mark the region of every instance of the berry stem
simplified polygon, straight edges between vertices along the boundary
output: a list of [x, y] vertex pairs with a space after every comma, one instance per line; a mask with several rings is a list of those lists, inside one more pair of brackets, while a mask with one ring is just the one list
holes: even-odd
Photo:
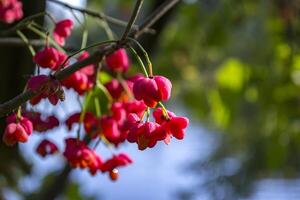
[[[73, 9], [70, 9], [71, 13], [77, 22], [81, 25], [83, 24], [78, 17]], [[86, 20], [85, 14], [84, 17]]]
[[132, 92], [131, 93], [130, 89], [125, 81], [122, 76], [122, 73], [118, 73], [117, 76], [118, 81], [120, 82], [123, 88], [126, 92], [129, 97], [129, 99], [134, 99]]
[[82, 111], [81, 113], [79, 122], [82, 123], [84, 119], [86, 111], [86, 109], [91, 98], [92, 94], [92, 93], [93, 92], [89, 91], [86, 96], [85, 99], [85, 100], [82, 107]]
[[19, 30], [16, 31], [16, 32], [23, 41], [27, 46], [29, 50], [33, 57], [35, 55], [35, 51], [31, 44], [29, 42], [28, 38]]
[[81, 49], [85, 48], [87, 44], [88, 35], [89, 33], [87, 27], [87, 23], [85, 20], [83, 34], [82, 33], [82, 38]]
[[143, 113], [140, 119], [140, 121], [144, 121], [143, 120], [145, 117], [149, 108], [148, 106], [145, 111]]
[[48, 47], [49, 45], [49, 33], [47, 32], [46, 36], [47, 34], [45, 41], [45, 46]]
[[21, 112], [22, 114], [22, 108], [23, 107], [19, 106], [17, 111], [17, 115], [16, 118], [17, 122], [19, 122], [22, 116]]
[[143, 63], [143, 62], [137, 53], [137, 52], [134, 50], [135, 49], [130, 46], [127, 47], [132, 51], [132, 52], [137, 59], [140, 65], [141, 66], [146, 77], [150, 77], [149, 76], [144, 64]]
[[96, 112], [96, 116], [99, 117], [101, 116], [101, 114], [100, 101], [98, 97], [97, 96], [94, 100], [95, 108]]
[[[86, 96], [85, 100], [82, 106], [81, 106], [82, 108], [82, 109], [79, 120], [79, 128], [77, 134], [77, 139], [79, 142], [80, 138], [80, 135], [82, 123], [84, 120], [85, 115], [86, 113], [86, 109], [89, 102], [91, 98], [92, 93], [90, 92], [88, 92]], [[81, 103], [79, 96], [78, 95], [78, 100], [81, 105]]]
[[128, 40], [130, 40], [130, 41], [135, 43], [140, 49], [143, 53], [145, 58], [146, 58], [146, 60], [148, 67], [149, 72], [149, 76], [152, 77], [153, 75], [152, 62], [151, 64], [150, 58], [148, 54], [141, 44], [136, 40], [132, 38], [129, 37]]
[[108, 100], [111, 105], [113, 102], [113, 98], [110, 94], [108, 90], [107, 90], [105, 86], [104, 88], [104, 85], [99, 82], [97, 82], [97, 87], [104, 93]]
[[148, 106], [146, 111], [147, 115], [147, 120], [145, 121], [149, 122], [150, 120], [150, 108]]
[[99, 137], [93, 148], [94, 151], [100, 143], [101, 141], [101, 137], [99, 135]]
[[102, 21], [97, 20], [96, 23], [103, 28], [108, 38], [108, 39], [113, 40], [115, 39], [114, 34], [112, 30], [108, 24], [106, 20], [100, 20]]
[[[82, 126], [80, 118], [81, 120], [82, 116], [82, 113], [84, 112], [81, 112], [80, 116], [79, 119], [80, 117], [79, 122], [79, 126], [77, 132], [77, 141], [79, 144], [80, 139], [81, 127]], [[78, 96], [77, 99], [80, 106], [83, 111], [83, 106], [81, 100], [80, 101], [80, 96]]]
[[49, 33], [48, 29], [42, 26], [35, 22], [31, 22], [30, 24], [41, 31], [44, 32], [49, 35]]
[[163, 104], [162, 102], [157, 103], [161, 106], [163, 113], [164, 116], [168, 119], [169, 119], [169, 116], [167, 110]]
[[112, 154], [114, 155], [114, 149], [112, 144], [106, 139], [104, 135], [100, 135], [99, 138], [100, 136], [101, 141], [103, 141], [103, 143], [111, 153]]
[[[30, 30], [41, 37], [45, 39], [47, 38], [47, 34], [46, 34], [43, 32], [34, 27], [30, 24], [26, 27]], [[49, 43], [50, 43], [56, 48], [62, 52], [65, 53], [65, 50], [58, 45], [52, 38], [49, 38]]]
[[[76, 51], [68, 56], [63, 63], [62, 63], [60, 68], [66, 64], [68, 60], [72, 58], [74, 56], [82, 52], [83, 51], [87, 50], [91, 48], [104, 45], [112, 43], [114, 43], [117, 41], [113, 40], [109, 40], [107, 41], [99, 42], [86, 47]], [[55, 76], [60, 70], [57, 70], [54, 75]]]

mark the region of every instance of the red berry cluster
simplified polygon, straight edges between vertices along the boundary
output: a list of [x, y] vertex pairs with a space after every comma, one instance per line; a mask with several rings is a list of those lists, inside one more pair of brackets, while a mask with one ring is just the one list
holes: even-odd
[[2, 21], [9, 24], [14, 22], [22, 18], [23, 17], [23, 13], [22, 9], [23, 5], [19, 0], [1, 0], [0, 3], [0, 21]]
[[116, 180], [117, 179], [116, 175], [112, 176], [111, 174], [116, 172], [117, 168], [128, 165], [128, 164], [132, 163], [132, 161], [126, 154], [122, 153], [118, 155], [114, 155], [112, 158], [107, 160], [104, 163], [99, 155], [97, 155], [96, 151], [91, 149], [87, 146], [85, 142], [81, 141], [79, 141], [75, 138], [69, 138], [64, 142], [66, 142], [66, 146], [65, 150], [63, 154], [68, 161], [72, 167], [77, 168], [83, 168], [81, 169], [87, 168], [90, 172], [93, 175], [100, 171], [103, 173], [109, 172], [112, 180]]
[[[112, 180], [116, 180], [118, 176], [118, 168], [133, 163], [130, 157], [124, 153], [116, 154], [104, 162], [95, 150], [100, 140], [110, 147], [119, 148], [124, 142], [137, 143], [138, 149], [142, 150], [154, 147], [160, 140], [169, 144], [172, 137], [182, 140], [189, 121], [186, 117], [177, 116], [165, 108], [162, 102], [170, 99], [172, 86], [171, 82], [164, 76], [152, 75], [152, 65], [148, 63], [150, 75], [144, 70], [145, 76], [138, 74], [131, 76], [126, 75], [131, 63], [125, 49], [121, 47], [105, 57], [105, 64], [103, 61], [101, 69], [95, 64], [87, 65], [60, 81], [55, 78], [55, 73], [64, 68], [68, 68], [70, 58], [62, 51], [61, 46], [65, 45], [65, 39], [71, 35], [73, 24], [71, 20], [66, 19], [56, 23], [52, 35], [57, 44], [55, 49], [46, 42], [45, 47], [33, 56], [33, 60], [39, 67], [48, 69], [51, 75], [37, 75], [30, 78], [27, 83], [27, 90], [32, 92], [34, 97], [30, 99], [30, 105], [36, 105], [43, 99], [48, 99], [51, 104], [55, 105], [64, 100], [64, 88], [74, 90], [78, 95], [85, 96], [98, 95], [97, 98], [101, 98], [99, 91], [107, 98], [104, 112], [100, 114], [98, 109], [87, 109], [84, 105], [80, 112], [73, 113], [63, 122], [71, 133], [75, 123], [79, 125], [76, 137], [69, 136], [65, 141], [65, 147], [62, 153], [72, 168], [87, 169], [93, 175], [99, 172], [108, 174]], [[26, 142], [32, 131], [43, 132], [59, 126], [60, 122], [55, 116], [41, 116], [44, 114], [34, 111], [22, 111], [21, 106], [17, 113], [7, 117], [7, 126], [2, 140], [8, 145], [12, 145], [18, 142]], [[59, 149], [54, 142], [44, 138], [37, 147], [36, 152], [42, 157], [58, 153]], [[81, 61], [89, 57], [89, 53], [82, 48], [73, 62]], [[109, 78], [103, 83], [99, 75], [100, 71], [105, 71]], [[82, 128], [85, 133], [84, 139], [81, 138]], [[85, 98], [87, 105], [90, 98]], [[150, 121], [151, 117], [151, 111], [154, 121]], [[89, 147], [94, 144], [94, 148]]]
[[7, 125], [5, 131], [3, 135], [3, 142], [8, 145], [13, 145], [18, 142], [22, 142], [23, 143], [28, 141], [28, 137], [30, 136], [33, 131], [33, 126], [31, 121], [27, 118], [22, 116], [18, 116], [15, 114], [8, 116], [6, 120]]
[[90, 173], [94, 175], [100, 168], [102, 165], [102, 161], [101, 159], [94, 150], [92, 150], [88, 147], [84, 141], [79, 141], [75, 138], [69, 138], [65, 140], [66, 144], [66, 146], [65, 150], [63, 154], [68, 161], [71, 166], [75, 168], [79, 167], [80, 168], [85, 168], [89, 169]]
[[168, 110], [166, 114], [161, 108], [157, 108], [153, 113], [153, 117], [155, 118], [155, 122], [148, 122], [142, 123], [140, 118], [134, 114], [129, 114], [127, 122], [128, 138], [127, 138], [129, 142], [133, 143], [137, 143], [140, 150], [144, 150], [148, 147], [151, 148], [155, 146], [158, 141], [163, 141], [169, 145], [171, 136], [172, 136], [180, 140], [184, 138], [184, 133], [185, 133], [184, 129], [188, 126], [189, 120], [185, 117], [178, 117]]

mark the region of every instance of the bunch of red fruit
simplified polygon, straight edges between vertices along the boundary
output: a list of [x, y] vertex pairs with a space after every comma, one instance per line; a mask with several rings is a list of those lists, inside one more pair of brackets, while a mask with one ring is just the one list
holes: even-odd
[[23, 3], [18, 0], [1, 0], [0, 3], [0, 21], [4, 22], [9, 24], [14, 22], [22, 18], [23, 16], [23, 9], [22, 11]]
[[[118, 168], [133, 163], [129, 156], [123, 153], [115, 155], [106, 161], [102, 161], [101, 157], [97, 153], [95, 149], [92, 149], [88, 146], [94, 142], [102, 140], [105, 144], [117, 148], [122, 144], [126, 142], [137, 143], [138, 149], [142, 150], [154, 147], [159, 141], [163, 141], [168, 145], [173, 136], [180, 140], [184, 138], [185, 131], [189, 122], [187, 118], [178, 116], [164, 108], [162, 102], [170, 99], [172, 86], [171, 82], [165, 77], [157, 75], [137, 75], [128, 77], [126, 73], [129, 68], [130, 63], [125, 49], [121, 48], [105, 57], [107, 71], [113, 78], [104, 83], [99, 83], [97, 74], [99, 73], [98, 68], [94, 65], [89, 65], [82, 68], [63, 80], [58, 82], [53, 75], [39, 75], [31, 77], [27, 83], [27, 90], [32, 91], [35, 95], [30, 101], [31, 105], [35, 105], [43, 99], [48, 99], [51, 104], [55, 105], [64, 100], [64, 87], [68, 89], [72, 89], [79, 95], [84, 95], [88, 92], [92, 92], [98, 88], [98, 84], [103, 84], [102, 91], [106, 96], [108, 100], [108, 111], [100, 116], [95, 114], [94, 110], [88, 111], [84, 110], [73, 114], [66, 119], [64, 123], [71, 133], [74, 122], [84, 127], [85, 139], [81, 139], [79, 130], [77, 137], [70, 137], [65, 140], [65, 146], [63, 154], [71, 167], [88, 169], [93, 176], [96, 172], [109, 173], [111, 179], [115, 181], [118, 177]], [[41, 113], [30, 111], [22, 111], [20, 108], [18, 114], [13, 114], [7, 118], [7, 126], [2, 140], [8, 145], [12, 145], [18, 142], [26, 142], [33, 130], [40, 132], [44, 132], [59, 126], [59, 120], [54, 116], [42, 117]], [[47, 44], [45, 48], [38, 52], [33, 57], [33, 61], [40, 67], [49, 69], [51, 74], [69, 66], [68, 55]], [[62, 46], [65, 44], [65, 39], [70, 36], [73, 25], [72, 21], [68, 20], [62, 20], [56, 24], [52, 35], [57, 43]], [[60, 149], [51, 141], [45, 138], [37, 147], [36, 152], [43, 157], [58, 153]], [[88, 52], [82, 51], [76, 60], [80, 61], [90, 56]], [[151, 111], [154, 121], [150, 121], [151, 117]]]

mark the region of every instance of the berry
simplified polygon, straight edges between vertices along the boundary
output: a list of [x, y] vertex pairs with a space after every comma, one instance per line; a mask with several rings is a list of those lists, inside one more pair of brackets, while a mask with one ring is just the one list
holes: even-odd
[[66, 20], [62, 20], [56, 23], [55, 28], [53, 34], [54, 39], [59, 45], [64, 46], [65, 44], [65, 38], [69, 37], [73, 28], [73, 24], [72, 20], [68, 19], [64, 19]]
[[33, 126], [30, 120], [25, 117], [16, 118], [18, 117], [14, 114], [6, 118], [7, 125], [4, 132], [3, 137], [3, 142], [8, 145], [11, 146], [18, 142], [20, 142], [24, 143], [28, 141], [28, 137], [30, 136], [33, 131]]
[[[100, 120], [99, 120], [90, 112], [86, 112], [84, 116], [83, 121], [84, 128], [87, 134], [91, 136], [92, 138], [96, 138], [100, 133]], [[79, 123], [80, 119], [81, 113], [75, 113], [68, 117], [68, 118], [65, 122], [68, 128], [68, 130], [71, 130], [74, 123]]]
[[23, 16], [23, 12], [22, 8], [23, 6], [22, 2], [21, 2], [17, 0], [1, 0], [0, 3], [0, 21], [2, 21], [9, 24], [14, 22], [22, 18]]
[[172, 85], [170, 81], [166, 78], [162, 76], [155, 76], [153, 77], [142, 77], [138, 79], [134, 82], [133, 88], [133, 92], [136, 99], [139, 100], [143, 100], [146, 105], [153, 108], [157, 105], [158, 102], [163, 100], [165, 101], [169, 99], [170, 98]]
[[156, 122], [163, 126], [166, 132], [172, 135], [176, 138], [180, 140], [184, 138], [185, 132], [186, 127], [188, 126], [189, 122], [188, 118], [184, 117], [179, 117], [174, 114], [174, 113], [167, 111], [168, 115], [169, 116], [164, 116], [163, 110], [160, 107], [153, 112], [153, 117], [154, 117]]
[[111, 54], [106, 56], [106, 62], [109, 69], [115, 72], [125, 72], [128, 70], [129, 66], [129, 60], [125, 49], [123, 48], [121, 48]]
[[53, 115], [49, 116], [45, 118], [41, 116], [41, 113], [37, 112], [30, 111], [26, 111], [24, 114], [24, 116], [28, 118], [32, 122], [33, 126], [33, 129], [38, 132], [44, 132], [48, 130], [52, 129], [58, 126], [59, 126], [59, 122], [57, 118]]
[[105, 137], [108, 141], [116, 146], [116, 147], [121, 143], [125, 141], [127, 137], [126, 132], [123, 132], [120, 128], [117, 121], [112, 117], [103, 115], [105, 116], [102, 116], [100, 121], [101, 127], [102, 132]]
[[52, 155], [58, 152], [58, 147], [52, 142], [46, 139], [45, 139], [37, 146], [36, 151], [40, 156], [45, 157], [48, 155]]
[[109, 172], [110, 178], [114, 181], [118, 179], [118, 169], [119, 167], [123, 167], [128, 165], [132, 163], [133, 162], [130, 157], [126, 154], [125, 153], [121, 153], [117, 155], [115, 155], [111, 158], [104, 162], [101, 167], [101, 171], [104, 172], [102, 173]]
[[56, 105], [60, 99], [62, 101], [65, 99], [64, 92], [59, 82], [55, 79], [51, 77], [49, 77], [45, 75], [37, 75], [39, 76], [34, 76], [29, 79], [27, 83], [27, 86], [29, 90], [31, 90], [37, 94], [36, 96], [30, 99], [30, 104], [35, 105], [40, 102], [40, 100], [47, 97], [51, 104]]
[[112, 79], [112, 80], [104, 85], [112, 97], [117, 100], [120, 99], [120, 98], [124, 92], [125, 92], [123, 87], [121, 83], [116, 79]]
[[87, 168], [93, 176], [94, 175], [96, 174], [98, 170], [100, 170], [102, 165], [102, 161], [99, 155], [93, 150], [89, 149], [89, 147], [82, 141], [77, 141], [77, 139], [73, 138], [69, 138], [65, 140], [66, 144], [65, 150], [63, 154], [71, 166], [71, 167], [76, 168]]
[[[52, 47], [45, 47], [44, 49], [36, 53], [37, 54], [33, 57], [33, 61], [38, 65], [43, 68], [48, 68], [52, 70], [56, 70], [60, 68], [65, 66], [61, 66], [65, 61], [67, 59], [67, 55], [63, 53]], [[69, 63], [65, 63], [66, 66]]]
[[[64, 86], [69, 89], [72, 88], [80, 95], [81, 95], [93, 88], [95, 76], [94, 67], [94, 65], [89, 65], [79, 70], [72, 74], [68, 77], [61, 81], [63, 86]], [[83, 52], [77, 60], [79, 61], [89, 56], [89, 53], [87, 52]]]

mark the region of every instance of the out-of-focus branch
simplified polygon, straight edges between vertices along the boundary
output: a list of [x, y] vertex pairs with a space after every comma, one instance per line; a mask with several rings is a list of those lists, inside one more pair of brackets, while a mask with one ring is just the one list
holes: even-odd
[[[27, 44], [19, 38], [11, 37], [6, 37], [4, 38], [0, 38], [0, 46], [26, 46]], [[44, 46], [45, 44], [45, 40], [39, 39], [30, 39], [29, 42], [30, 45], [37, 47]]]
[[[114, 24], [120, 26], [126, 27], [127, 26], [127, 22], [110, 16], [106, 15], [105, 14], [101, 12], [97, 12], [90, 10], [77, 7], [71, 5], [58, 0], [49, 0], [47, 1], [52, 2], [60, 5], [70, 9], [73, 10], [78, 11], [80, 12], [99, 19], [102, 20], [104, 20], [112, 24]], [[148, 33], [155, 33], [155, 30], [148, 28], [143, 32]], [[136, 30], [138, 29], [138, 25], [134, 24], [133, 24], [132, 28]]]
[[128, 23], [124, 32], [122, 36], [121, 41], [125, 41], [125, 40], [128, 36], [131, 29], [136, 20], [141, 8], [143, 1], [144, 0], [137, 0], [134, 8]]
[[145, 21], [132, 35], [133, 38], [137, 38], [138, 37], [143, 33], [155, 23], [166, 13], [173, 7], [182, 0], [169, 0], [167, 1], [166, 1], [157, 8]]

